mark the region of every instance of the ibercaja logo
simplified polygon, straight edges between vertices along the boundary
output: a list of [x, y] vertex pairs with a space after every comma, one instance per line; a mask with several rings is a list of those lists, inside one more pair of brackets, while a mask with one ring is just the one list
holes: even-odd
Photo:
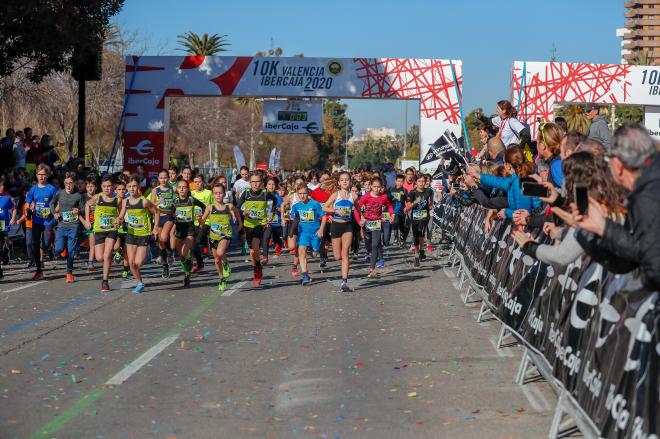
[[125, 155], [124, 153], [124, 168], [133, 171], [140, 164], [144, 166], [147, 172], [156, 172], [162, 167], [163, 159], [163, 142], [164, 138], [163, 133], [157, 132], [124, 132]]

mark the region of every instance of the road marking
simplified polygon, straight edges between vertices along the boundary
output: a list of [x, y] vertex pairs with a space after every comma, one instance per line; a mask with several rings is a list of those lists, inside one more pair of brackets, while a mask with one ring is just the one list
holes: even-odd
[[247, 281], [241, 281], [228, 290], [227, 290], [221, 295], [224, 297], [228, 297], [238, 290], [244, 285], [245, 285]]
[[522, 386], [522, 390], [534, 410], [540, 413], [546, 412], [550, 412], [553, 408], [553, 407], [544, 395], [539, 391], [538, 387], [531, 384], [527, 384]]
[[[91, 391], [80, 398], [71, 406], [58, 413], [52, 420], [35, 431], [30, 437], [30, 439], [47, 438], [51, 438], [68, 423], [75, 418], [102, 396], [110, 388], [106, 387], [101, 387]], [[175, 335], [194, 321], [216, 301], [221, 295], [216, 293], [212, 295], [197, 306], [192, 312], [177, 323], [168, 331], [160, 336], [163, 338]]]
[[11, 289], [2, 292], [5, 293], [9, 293], [25, 289], [39, 285], [45, 283], [49, 282], [45, 280], [41, 281], [38, 281], [34, 282]]
[[179, 337], [179, 333], [163, 338], [161, 341], [145, 352], [123, 369], [111, 378], [104, 384], [109, 385], [119, 385], [126, 381], [135, 373], [154, 358], [161, 352], [175, 341]]

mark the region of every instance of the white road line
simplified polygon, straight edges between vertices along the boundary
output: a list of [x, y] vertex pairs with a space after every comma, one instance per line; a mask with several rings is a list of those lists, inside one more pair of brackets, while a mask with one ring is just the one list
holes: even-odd
[[179, 337], [179, 333], [165, 338], [145, 352], [110, 379], [106, 383], [106, 385], [120, 385], [132, 376], [136, 372], [171, 344]]
[[247, 281], [241, 281], [228, 290], [224, 292], [221, 296], [224, 297], [226, 297], [230, 296], [235, 292], [241, 288], [246, 282]]
[[527, 384], [522, 386], [522, 390], [529, 402], [533, 409], [540, 413], [549, 412], [554, 408], [544, 395], [539, 391], [538, 387], [531, 384]]
[[3, 291], [3, 293], [9, 293], [25, 289], [39, 285], [45, 283], [49, 282], [45, 280], [42, 281], [38, 281], [23, 285], [9, 290]]

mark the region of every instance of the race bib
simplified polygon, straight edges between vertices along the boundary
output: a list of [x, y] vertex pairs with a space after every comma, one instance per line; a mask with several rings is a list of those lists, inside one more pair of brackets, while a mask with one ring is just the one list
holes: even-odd
[[374, 231], [381, 230], [381, 220], [367, 220], [365, 226], [366, 230], [369, 231]]
[[263, 219], [265, 216], [265, 211], [263, 210], [258, 210], [250, 209], [245, 211], [245, 216], [246, 216], [250, 219], [259, 220]]
[[314, 221], [314, 211], [310, 211], [299, 211], [300, 217], [302, 222], [309, 222]]
[[195, 216], [200, 215], [202, 215], [203, 211], [201, 207], [197, 206], [195, 206], [194, 209]]
[[164, 210], [170, 209], [173, 205], [173, 199], [171, 198], [163, 198], [161, 202], [158, 206], [159, 209]]
[[339, 212], [339, 216], [343, 218], [350, 218], [351, 212], [351, 208], [346, 206], [342, 207], [338, 207], [335, 209]]
[[126, 217], [126, 221], [129, 227], [130, 227], [134, 229], [144, 228], [146, 225], [144, 221], [144, 216], [128, 215]]
[[211, 233], [220, 236], [230, 236], [231, 234], [231, 228], [229, 225], [213, 223], [210, 227], [211, 231]]
[[387, 211], [383, 211], [382, 215], [382, 219], [384, 220], [388, 220], [389, 218], [389, 212]]
[[401, 199], [401, 193], [399, 192], [394, 192], [393, 191], [392, 196], [395, 201], [400, 201]]
[[177, 219], [183, 222], [192, 222], [192, 209], [182, 208], [177, 208], [175, 212], [175, 215]]
[[416, 210], [412, 212], [412, 216], [413, 220], [420, 220], [424, 219], [428, 217], [428, 211], [424, 210], [422, 210], [416, 211]]
[[36, 207], [36, 213], [37, 217], [44, 219], [47, 219], [51, 214], [51, 210], [48, 206], [38, 205]]
[[4, 220], [0, 220], [0, 230], [3, 230], [4, 231], [6, 227], [6, 224]]
[[114, 228], [115, 218], [110, 216], [103, 216], [99, 217], [99, 225], [101, 229], [110, 229]]
[[62, 220], [63, 222], [72, 223], [77, 221], [79, 216], [72, 211], [64, 211], [60, 214], [62, 215]]

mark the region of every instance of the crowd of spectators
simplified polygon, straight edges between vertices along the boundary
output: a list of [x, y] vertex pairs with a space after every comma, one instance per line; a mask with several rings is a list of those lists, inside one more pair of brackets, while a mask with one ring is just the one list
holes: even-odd
[[660, 229], [655, 221], [660, 215], [660, 158], [657, 145], [644, 126], [632, 124], [620, 126], [611, 137], [605, 117], [598, 114], [598, 105], [588, 105], [586, 113], [591, 123], [587, 136], [568, 131], [564, 120], [539, 124], [535, 140], [519, 144], [528, 128], [518, 121], [508, 102], [502, 100], [497, 106], [498, 118], [491, 124], [479, 125], [483, 148], [478, 152], [476, 162], [469, 163], [462, 173], [452, 176], [451, 197], [459, 203], [477, 203], [489, 209], [484, 229], [490, 231], [495, 221], [507, 218], [514, 222], [513, 236], [525, 253], [547, 263], [564, 266], [586, 254], [612, 272], [625, 273], [639, 269], [643, 285], [652, 290], [660, 290]]

